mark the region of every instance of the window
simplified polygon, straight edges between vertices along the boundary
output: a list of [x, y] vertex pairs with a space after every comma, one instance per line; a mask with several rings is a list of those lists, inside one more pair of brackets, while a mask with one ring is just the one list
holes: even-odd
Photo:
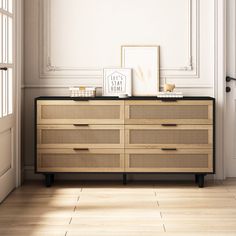
[[13, 4], [12, 0], [0, 0], [0, 118], [5, 117], [13, 113], [13, 67], [14, 69], [13, 60]]

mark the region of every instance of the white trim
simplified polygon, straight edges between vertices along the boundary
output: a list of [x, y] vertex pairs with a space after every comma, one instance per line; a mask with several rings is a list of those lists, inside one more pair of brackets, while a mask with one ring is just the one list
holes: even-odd
[[36, 174], [35, 171], [34, 166], [24, 166], [24, 178], [27, 180], [43, 180], [43, 174]]
[[70, 85], [66, 86], [64, 85], [60, 85], [54, 84], [56, 85], [24, 85], [20, 88], [25, 89], [43, 89], [58, 88], [62, 88], [69, 89]]
[[5, 9], [0, 9], [0, 13], [6, 15], [10, 17], [13, 17], [13, 14], [8, 11], [4, 10]]
[[[51, 34], [50, 30], [51, 8], [51, 0], [39, 0], [40, 16], [39, 22], [40, 34], [39, 32], [40, 38], [39, 43], [40, 53], [39, 57], [40, 65], [40, 79], [51, 78], [51, 77], [56, 78], [83, 78], [102, 79], [102, 68], [80, 67], [68, 67], [61, 65], [55, 65], [52, 60], [51, 55]], [[187, 21], [188, 29], [188, 53], [186, 61], [186, 65], [179, 67], [170, 67], [160, 68], [164, 73], [159, 78], [164, 78], [199, 79], [200, 56], [199, 39], [200, 25], [200, 15], [199, 13], [200, 9], [199, 5], [201, 0], [187, 0], [188, 6], [188, 23]], [[61, 72], [69, 72], [67, 71], [73, 72], [70, 74], [66, 74]], [[193, 52], [194, 51], [195, 60], [193, 63]], [[169, 74], [164, 72], [167, 72], [171, 72]]]
[[[37, 88], [39, 89], [62, 88], [68, 89], [71, 85], [69, 83], [67, 86], [58, 84], [48, 85], [41, 85], [35, 84], [37, 85], [33, 85], [27, 84], [29, 85], [23, 85], [22, 84], [21, 89], [37, 89]], [[210, 84], [204, 85], [206, 84], [202, 85], [203, 84], [194, 85], [194, 87], [190, 84], [189, 84], [182, 86], [178, 86], [178, 89], [183, 89], [181, 88], [186, 89], [188, 88], [195, 89], [208, 88], [213, 89], [212, 85]], [[100, 85], [98, 86], [96, 87], [98, 88], [102, 88], [102, 86]], [[162, 87], [164, 86], [162, 83], [160, 87]], [[85, 84], [81, 83], [79, 84], [83, 85]]]
[[[235, 82], [232, 82], [225, 85], [231, 87], [232, 91], [230, 93], [226, 93], [225, 103], [224, 118], [224, 129], [225, 131], [224, 136], [225, 144], [224, 142], [225, 166], [225, 177], [231, 177], [235, 176], [235, 160], [235, 135], [234, 128], [233, 128], [235, 116]], [[226, 41], [227, 39], [226, 46], [227, 44], [226, 53], [226, 63], [227, 61], [226, 72], [227, 76], [236, 77], [236, 30], [235, 26], [236, 22], [236, 4], [235, 0], [226, 0], [226, 13], [227, 17], [226, 22], [227, 22], [226, 27], [227, 25], [226, 32]]]
[[218, 179], [225, 179], [225, 165], [224, 142], [224, 115], [225, 101], [226, 103], [225, 94], [225, 88], [226, 66], [226, 8], [226, 0], [214, 0], [215, 6], [215, 67], [214, 71], [215, 75], [215, 83], [214, 92], [216, 100], [216, 176], [214, 176]]
[[14, 66], [12, 62], [11, 64], [5, 63], [1, 63], [2, 68], [3, 67], [6, 67], [13, 68]]
[[16, 84], [15, 103], [16, 121], [15, 128], [15, 144], [16, 168], [16, 187], [20, 186], [22, 181], [21, 176], [22, 175], [21, 170], [21, 94], [22, 72], [23, 50], [23, 0], [15, 0], [16, 20], [15, 24], [16, 30], [15, 29], [16, 40], [17, 38], [16, 42], [15, 67]]

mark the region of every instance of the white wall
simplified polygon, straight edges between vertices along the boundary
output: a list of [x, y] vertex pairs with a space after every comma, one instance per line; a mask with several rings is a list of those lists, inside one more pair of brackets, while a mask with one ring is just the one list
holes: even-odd
[[24, 145], [24, 155], [27, 177], [30, 172], [34, 163], [33, 147], [34, 133], [33, 135], [34, 98], [41, 95], [68, 95], [68, 85], [102, 85], [102, 67], [120, 66], [120, 46], [129, 44], [136, 45], [161, 45], [161, 85], [166, 78], [167, 82], [175, 83], [178, 89], [183, 91], [185, 95], [205, 95], [214, 96], [215, 60], [215, 5], [217, 1], [210, 0], [102, 0], [25, 0], [25, 80]]

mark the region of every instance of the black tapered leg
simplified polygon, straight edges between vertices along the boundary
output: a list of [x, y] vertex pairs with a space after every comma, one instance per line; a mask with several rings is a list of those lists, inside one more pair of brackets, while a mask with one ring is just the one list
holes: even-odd
[[55, 174], [51, 174], [52, 184], [54, 184], [54, 179], [55, 181], [54, 175]]
[[51, 187], [51, 186], [53, 182], [54, 177], [53, 176], [52, 174], [45, 174], [45, 186], [47, 187]]
[[195, 183], [198, 184], [199, 182], [199, 175], [197, 174], [195, 174]]
[[123, 185], [126, 185], [127, 183], [127, 174], [123, 174]]
[[200, 178], [198, 180], [198, 184], [199, 188], [203, 188], [204, 186], [204, 177], [205, 175], [204, 174], [200, 174], [198, 178]]

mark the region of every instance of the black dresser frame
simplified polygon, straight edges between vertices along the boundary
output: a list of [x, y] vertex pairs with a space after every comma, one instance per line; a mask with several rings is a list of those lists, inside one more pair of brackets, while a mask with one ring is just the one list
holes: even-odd
[[[194, 172], [156, 172], [116, 172], [112, 174], [123, 174], [123, 184], [126, 185], [127, 183], [127, 175], [130, 174], [195, 174], [195, 182], [200, 188], [204, 187], [204, 177], [208, 174], [215, 174], [215, 135], [216, 131], [215, 122], [215, 98], [204, 96], [186, 96], [182, 98], [161, 98], [150, 96], [140, 96], [124, 98], [114, 97], [105, 97], [103, 96], [87, 98], [75, 98], [63, 96], [43, 96], [35, 98], [35, 99], [34, 134], [34, 156], [35, 162], [34, 166], [35, 170], [35, 173], [40, 174], [45, 174], [45, 186], [50, 187], [54, 182], [54, 174], [59, 173], [73, 173], [73, 172], [55, 172], [49, 173], [41, 172], [37, 171], [37, 101], [42, 100], [71, 100], [78, 101], [101, 100], [159, 100], [165, 102], [174, 102], [180, 100], [209, 100], [213, 101], [213, 172], [202, 172], [198, 173]], [[111, 172], [92, 172], [92, 174], [111, 174]], [[81, 174], [88, 174], [88, 172], [79, 172]], [[74, 172], [74, 173], [78, 173], [78, 172]]]

